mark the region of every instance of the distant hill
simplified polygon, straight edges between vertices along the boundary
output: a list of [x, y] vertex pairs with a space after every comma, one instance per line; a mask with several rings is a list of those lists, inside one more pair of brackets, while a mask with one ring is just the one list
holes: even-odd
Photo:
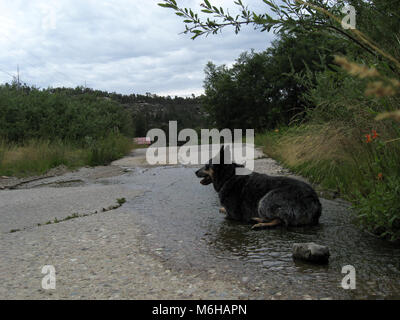
[[135, 128], [134, 135], [138, 137], [145, 136], [148, 131], [153, 128], [159, 128], [168, 133], [169, 121], [178, 121], [178, 131], [187, 128], [191, 128], [197, 131], [203, 128], [208, 128], [208, 117], [206, 112], [202, 109], [201, 104], [202, 97], [169, 97], [171, 96], [164, 97], [148, 93], [145, 95], [135, 94], [125, 95], [97, 90], [82, 87], [78, 87], [74, 89], [70, 88], [56, 88], [51, 90], [56, 92], [63, 91], [70, 95], [89, 94], [95, 95], [99, 98], [109, 99], [119, 103], [123, 107], [131, 111]]

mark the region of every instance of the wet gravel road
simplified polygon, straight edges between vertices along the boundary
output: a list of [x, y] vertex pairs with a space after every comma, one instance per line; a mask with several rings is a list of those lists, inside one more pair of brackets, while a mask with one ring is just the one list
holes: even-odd
[[[143, 161], [143, 150], [134, 155], [116, 162], [112, 166], [92, 169], [85, 168], [78, 171], [25, 184], [15, 190], [0, 190], [0, 283], [0, 298], [7, 299], [143, 299], [309, 299], [400, 298], [400, 248], [361, 232], [351, 221], [351, 212], [345, 202], [321, 199], [323, 210], [320, 225], [312, 228], [280, 229], [254, 231], [247, 225], [227, 220], [218, 211], [219, 205], [217, 196], [211, 186], [201, 186], [194, 174], [195, 168], [181, 166], [163, 167], [147, 167]], [[331, 247], [331, 257], [329, 266], [316, 266], [292, 261], [291, 252], [292, 243], [313, 241]], [[341, 268], [346, 265], [353, 265], [357, 272], [357, 289], [349, 291], [341, 288]], [[52, 265], [56, 268], [57, 282], [56, 290], [43, 290], [41, 268], [45, 265]], [[289, 174], [270, 158], [256, 160], [256, 171], [272, 174]], [[90, 216], [45, 225], [56, 217], [60, 221], [74, 213], [90, 213]], [[102, 212], [102, 208], [115, 205], [117, 198], [124, 198], [128, 201], [118, 209]]]

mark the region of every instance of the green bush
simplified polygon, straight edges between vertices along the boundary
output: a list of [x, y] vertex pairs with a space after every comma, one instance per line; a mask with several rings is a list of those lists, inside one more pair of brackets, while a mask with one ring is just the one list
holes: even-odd
[[31, 139], [44, 139], [53, 140], [58, 139], [78, 142], [89, 136], [96, 139], [106, 137], [110, 131], [118, 131], [126, 135], [133, 135], [133, 120], [130, 112], [114, 101], [88, 93], [74, 95], [61, 91], [41, 90], [29, 87], [19, 87], [7, 84], [0, 86], [0, 137], [9, 142], [21, 142]]
[[111, 133], [103, 139], [95, 141], [91, 141], [89, 147], [90, 152], [89, 155], [89, 165], [93, 166], [100, 165], [106, 165], [113, 161], [122, 157], [131, 151], [133, 147], [133, 140], [124, 136], [119, 133]]
[[354, 206], [358, 211], [358, 216], [363, 226], [373, 233], [392, 240], [396, 240], [400, 239], [400, 176], [395, 176], [391, 177], [389, 176], [375, 185], [374, 191], [366, 195], [358, 193], [358, 199]]

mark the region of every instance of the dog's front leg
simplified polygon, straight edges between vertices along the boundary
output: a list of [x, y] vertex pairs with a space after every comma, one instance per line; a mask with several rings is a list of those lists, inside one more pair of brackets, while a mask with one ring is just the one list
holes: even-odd
[[266, 223], [265, 222], [256, 224], [252, 226], [251, 230], [259, 230], [265, 228], [273, 227], [278, 226], [282, 224], [282, 222], [278, 217], [270, 222]]

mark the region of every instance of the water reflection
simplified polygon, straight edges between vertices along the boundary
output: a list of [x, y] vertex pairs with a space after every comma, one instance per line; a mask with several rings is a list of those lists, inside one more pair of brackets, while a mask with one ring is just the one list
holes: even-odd
[[[252, 276], [257, 273], [262, 276], [260, 281], [268, 281], [269, 277], [277, 276], [286, 283], [307, 283], [325, 294], [332, 292], [342, 294], [343, 289], [339, 288], [342, 277], [341, 271], [342, 267], [349, 264], [357, 269], [357, 292], [347, 294], [365, 298], [390, 297], [400, 297], [400, 248], [396, 245], [375, 238], [361, 231], [351, 222], [352, 218], [349, 208], [342, 203], [321, 199], [323, 210], [320, 226], [287, 229], [281, 228], [257, 231], [250, 230], [250, 225], [226, 219], [218, 212], [219, 206], [218, 198], [212, 187], [201, 186], [195, 176], [193, 168], [175, 167], [173, 168], [155, 168], [135, 172], [130, 175], [121, 177], [121, 182], [133, 188], [145, 187], [149, 190], [143, 197], [137, 198], [126, 206], [139, 213], [139, 218], [147, 232], [152, 234], [153, 246], [161, 246], [166, 249], [162, 252], [168, 260], [182, 267], [203, 269], [211, 268], [218, 264], [244, 275]], [[313, 265], [293, 260], [291, 253], [294, 242], [314, 242], [329, 246], [331, 253], [329, 266]]]

